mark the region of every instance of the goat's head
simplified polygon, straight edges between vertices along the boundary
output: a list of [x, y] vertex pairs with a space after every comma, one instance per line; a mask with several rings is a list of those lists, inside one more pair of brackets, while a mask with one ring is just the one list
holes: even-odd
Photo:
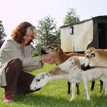
[[45, 73], [37, 73], [39, 74], [35, 75], [35, 77], [32, 82], [30, 86], [31, 91], [32, 90], [35, 90], [40, 88], [44, 86], [46, 84], [45, 77]]
[[53, 56], [57, 55], [61, 50], [62, 52], [62, 49], [56, 45], [54, 44], [47, 46], [41, 49], [41, 53], [44, 54], [52, 54]]

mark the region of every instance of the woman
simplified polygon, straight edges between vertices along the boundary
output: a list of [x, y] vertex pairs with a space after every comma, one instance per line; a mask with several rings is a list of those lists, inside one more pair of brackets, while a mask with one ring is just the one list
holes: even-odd
[[19, 24], [13, 31], [11, 35], [12, 39], [9, 39], [5, 41], [0, 50], [0, 86], [2, 86], [5, 90], [5, 94], [3, 98], [3, 102], [12, 102], [13, 100], [13, 96], [11, 95], [18, 94], [27, 94], [32, 92], [34, 91], [30, 90], [30, 85], [34, 77], [35, 76], [29, 73], [28, 72], [28, 71], [32, 71], [36, 69], [42, 68], [43, 66], [43, 61], [44, 63], [46, 62], [50, 64], [53, 64], [54, 62], [52, 57], [53, 56], [49, 54], [41, 56], [33, 57], [31, 55], [31, 51], [30, 46], [29, 46], [33, 39], [35, 38], [36, 34], [35, 29], [33, 25], [27, 22], [22, 22], [24, 23]]

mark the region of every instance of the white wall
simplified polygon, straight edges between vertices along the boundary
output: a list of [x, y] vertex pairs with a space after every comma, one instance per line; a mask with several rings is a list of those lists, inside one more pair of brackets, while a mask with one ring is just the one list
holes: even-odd
[[73, 25], [74, 29], [74, 34], [72, 34], [74, 35], [70, 34], [70, 25], [69, 27], [65, 27], [60, 29], [61, 33], [61, 48], [64, 49], [62, 50], [66, 52], [70, 52], [77, 51], [75, 52], [81, 51], [85, 51], [87, 48], [88, 44], [90, 44], [92, 42], [93, 38], [93, 20], [91, 20], [81, 23]]

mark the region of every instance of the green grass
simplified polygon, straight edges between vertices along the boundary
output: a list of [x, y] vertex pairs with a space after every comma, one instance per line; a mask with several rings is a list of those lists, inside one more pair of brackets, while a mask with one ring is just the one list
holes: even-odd
[[[0, 107], [107, 107], [107, 96], [104, 95], [104, 86], [103, 88], [103, 92], [101, 93], [99, 93], [100, 88], [99, 85], [99, 80], [96, 81], [95, 88], [93, 92], [89, 91], [89, 92], [91, 99], [90, 101], [87, 101], [85, 93], [83, 86], [83, 83], [80, 83], [80, 95], [75, 94], [75, 100], [71, 102], [69, 102], [71, 95], [68, 95], [67, 92], [68, 87], [67, 86], [67, 81], [65, 80], [54, 80], [50, 82], [43, 87], [42, 86], [41, 90], [30, 94], [24, 95], [14, 96], [14, 102], [6, 104], [1, 101], [4, 93], [4, 89], [2, 87], [0, 98]], [[45, 64], [44, 68], [34, 71], [31, 73], [35, 75], [36, 73], [43, 72], [47, 71], [52, 68], [56, 66], [55, 65], [51, 65]], [[91, 85], [91, 84], [89, 81], [88, 86], [89, 90]]]

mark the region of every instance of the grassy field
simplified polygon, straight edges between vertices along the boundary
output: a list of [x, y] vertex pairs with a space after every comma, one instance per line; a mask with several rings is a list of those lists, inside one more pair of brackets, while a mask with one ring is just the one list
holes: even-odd
[[[14, 102], [6, 104], [1, 101], [4, 93], [4, 89], [1, 90], [0, 101], [0, 107], [107, 107], [107, 96], [104, 95], [104, 86], [103, 88], [103, 92], [101, 93], [99, 93], [100, 89], [99, 84], [99, 80], [96, 80], [95, 88], [93, 92], [90, 91], [91, 82], [88, 83], [89, 92], [91, 99], [90, 101], [87, 101], [85, 93], [83, 86], [83, 83], [80, 83], [80, 95], [75, 94], [76, 96], [75, 100], [71, 102], [69, 102], [71, 95], [68, 95], [67, 92], [67, 81], [65, 80], [54, 80], [50, 82], [43, 87], [42, 86], [41, 90], [27, 95], [22, 95], [16, 96], [15, 94], [14, 98]], [[56, 66], [55, 65], [51, 65], [45, 64], [44, 68], [39, 70], [34, 71], [31, 73], [35, 75], [36, 73], [43, 72], [47, 71], [52, 68]], [[71, 90], [72, 92], [72, 89]]]

